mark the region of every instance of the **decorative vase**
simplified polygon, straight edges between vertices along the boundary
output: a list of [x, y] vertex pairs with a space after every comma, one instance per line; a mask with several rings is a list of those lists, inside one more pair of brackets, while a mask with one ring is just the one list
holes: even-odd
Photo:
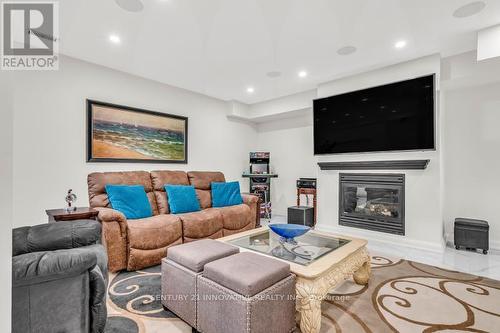
[[[280, 237], [279, 240], [280, 245], [274, 248], [271, 252], [274, 256], [284, 259], [292, 261], [298, 256], [304, 259], [310, 259], [310, 256], [306, 254], [304, 255], [300, 255], [293, 251], [298, 244], [295, 238], [305, 234], [310, 230], [310, 227], [301, 225], [289, 224], [269, 224], [269, 228]], [[292, 250], [287, 249], [286, 244], [289, 244], [295, 246]]]

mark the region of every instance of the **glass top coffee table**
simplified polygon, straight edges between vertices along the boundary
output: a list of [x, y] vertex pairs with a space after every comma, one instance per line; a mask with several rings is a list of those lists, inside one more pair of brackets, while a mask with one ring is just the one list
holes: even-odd
[[230, 244], [257, 252], [272, 256], [301, 265], [307, 266], [325, 255], [333, 251], [350, 242], [350, 240], [332, 237], [326, 237], [320, 234], [309, 233], [295, 238], [297, 244], [293, 244], [280, 241], [280, 237], [269, 229], [265, 229], [258, 232], [228, 241]]
[[298, 244], [283, 244], [279, 242], [279, 237], [267, 227], [263, 227], [220, 238], [219, 240], [239, 247], [241, 251], [252, 251], [259, 254], [270, 256], [289, 263], [291, 271], [297, 276], [296, 285], [296, 308], [299, 313], [299, 325], [303, 333], [318, 333], [321, 325], [321, 303], [328, 293], [348, 278], [352, 276], [356, 284], [367, 285], [370, 277], [370, 259], [366, 246], [366, 240], [332, 234], [313, 230], [302, 236], [294, 238]]

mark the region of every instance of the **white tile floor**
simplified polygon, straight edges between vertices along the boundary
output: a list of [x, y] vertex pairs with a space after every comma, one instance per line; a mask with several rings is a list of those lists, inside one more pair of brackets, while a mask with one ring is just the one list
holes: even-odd
[[[488, 277], [493, 279], [500, 280], [500, 251], [490, 250], [488, 254], [484, 255], [479, 252], [474, 252], [462, 250], [457, 250], [449, 244], [443, 253], [439, 253], [408, 247], [403, 245], [399, 246], [382, 242], [369, 241], [368, 249], [381, 255], [386, 254], [389, 256], [396, 256], [406, 259], [452, 270], [464, 272], [480, 276]], [[274, 215], [270, 222], [275, 223], [286, 223], [286, 216]], [[267, 224], [263, 219], [262, 224]]]

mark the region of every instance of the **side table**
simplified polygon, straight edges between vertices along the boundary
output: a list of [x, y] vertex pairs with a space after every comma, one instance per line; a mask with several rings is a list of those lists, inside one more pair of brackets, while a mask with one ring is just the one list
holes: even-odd
[[52, 222], [65, 221], [84, 219], [97, 220], [98, 211], [88, 207], [78, 207], [75, 211], [69, 212], [64, 209], [57, 209], [45, 210], [48, 216], [48, 220], [50, 224]]

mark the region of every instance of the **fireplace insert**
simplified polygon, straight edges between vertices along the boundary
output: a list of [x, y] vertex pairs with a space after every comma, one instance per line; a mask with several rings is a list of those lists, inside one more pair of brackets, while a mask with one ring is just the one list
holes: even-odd
[[339, 224], [341, 225], [383, 232], [401, 235], [405, 235], [404, 218], [404, 209], [405, 205], [404, 201], [405, 179], [405, 174], [346, 174], [340, 173], [339, 196]]

